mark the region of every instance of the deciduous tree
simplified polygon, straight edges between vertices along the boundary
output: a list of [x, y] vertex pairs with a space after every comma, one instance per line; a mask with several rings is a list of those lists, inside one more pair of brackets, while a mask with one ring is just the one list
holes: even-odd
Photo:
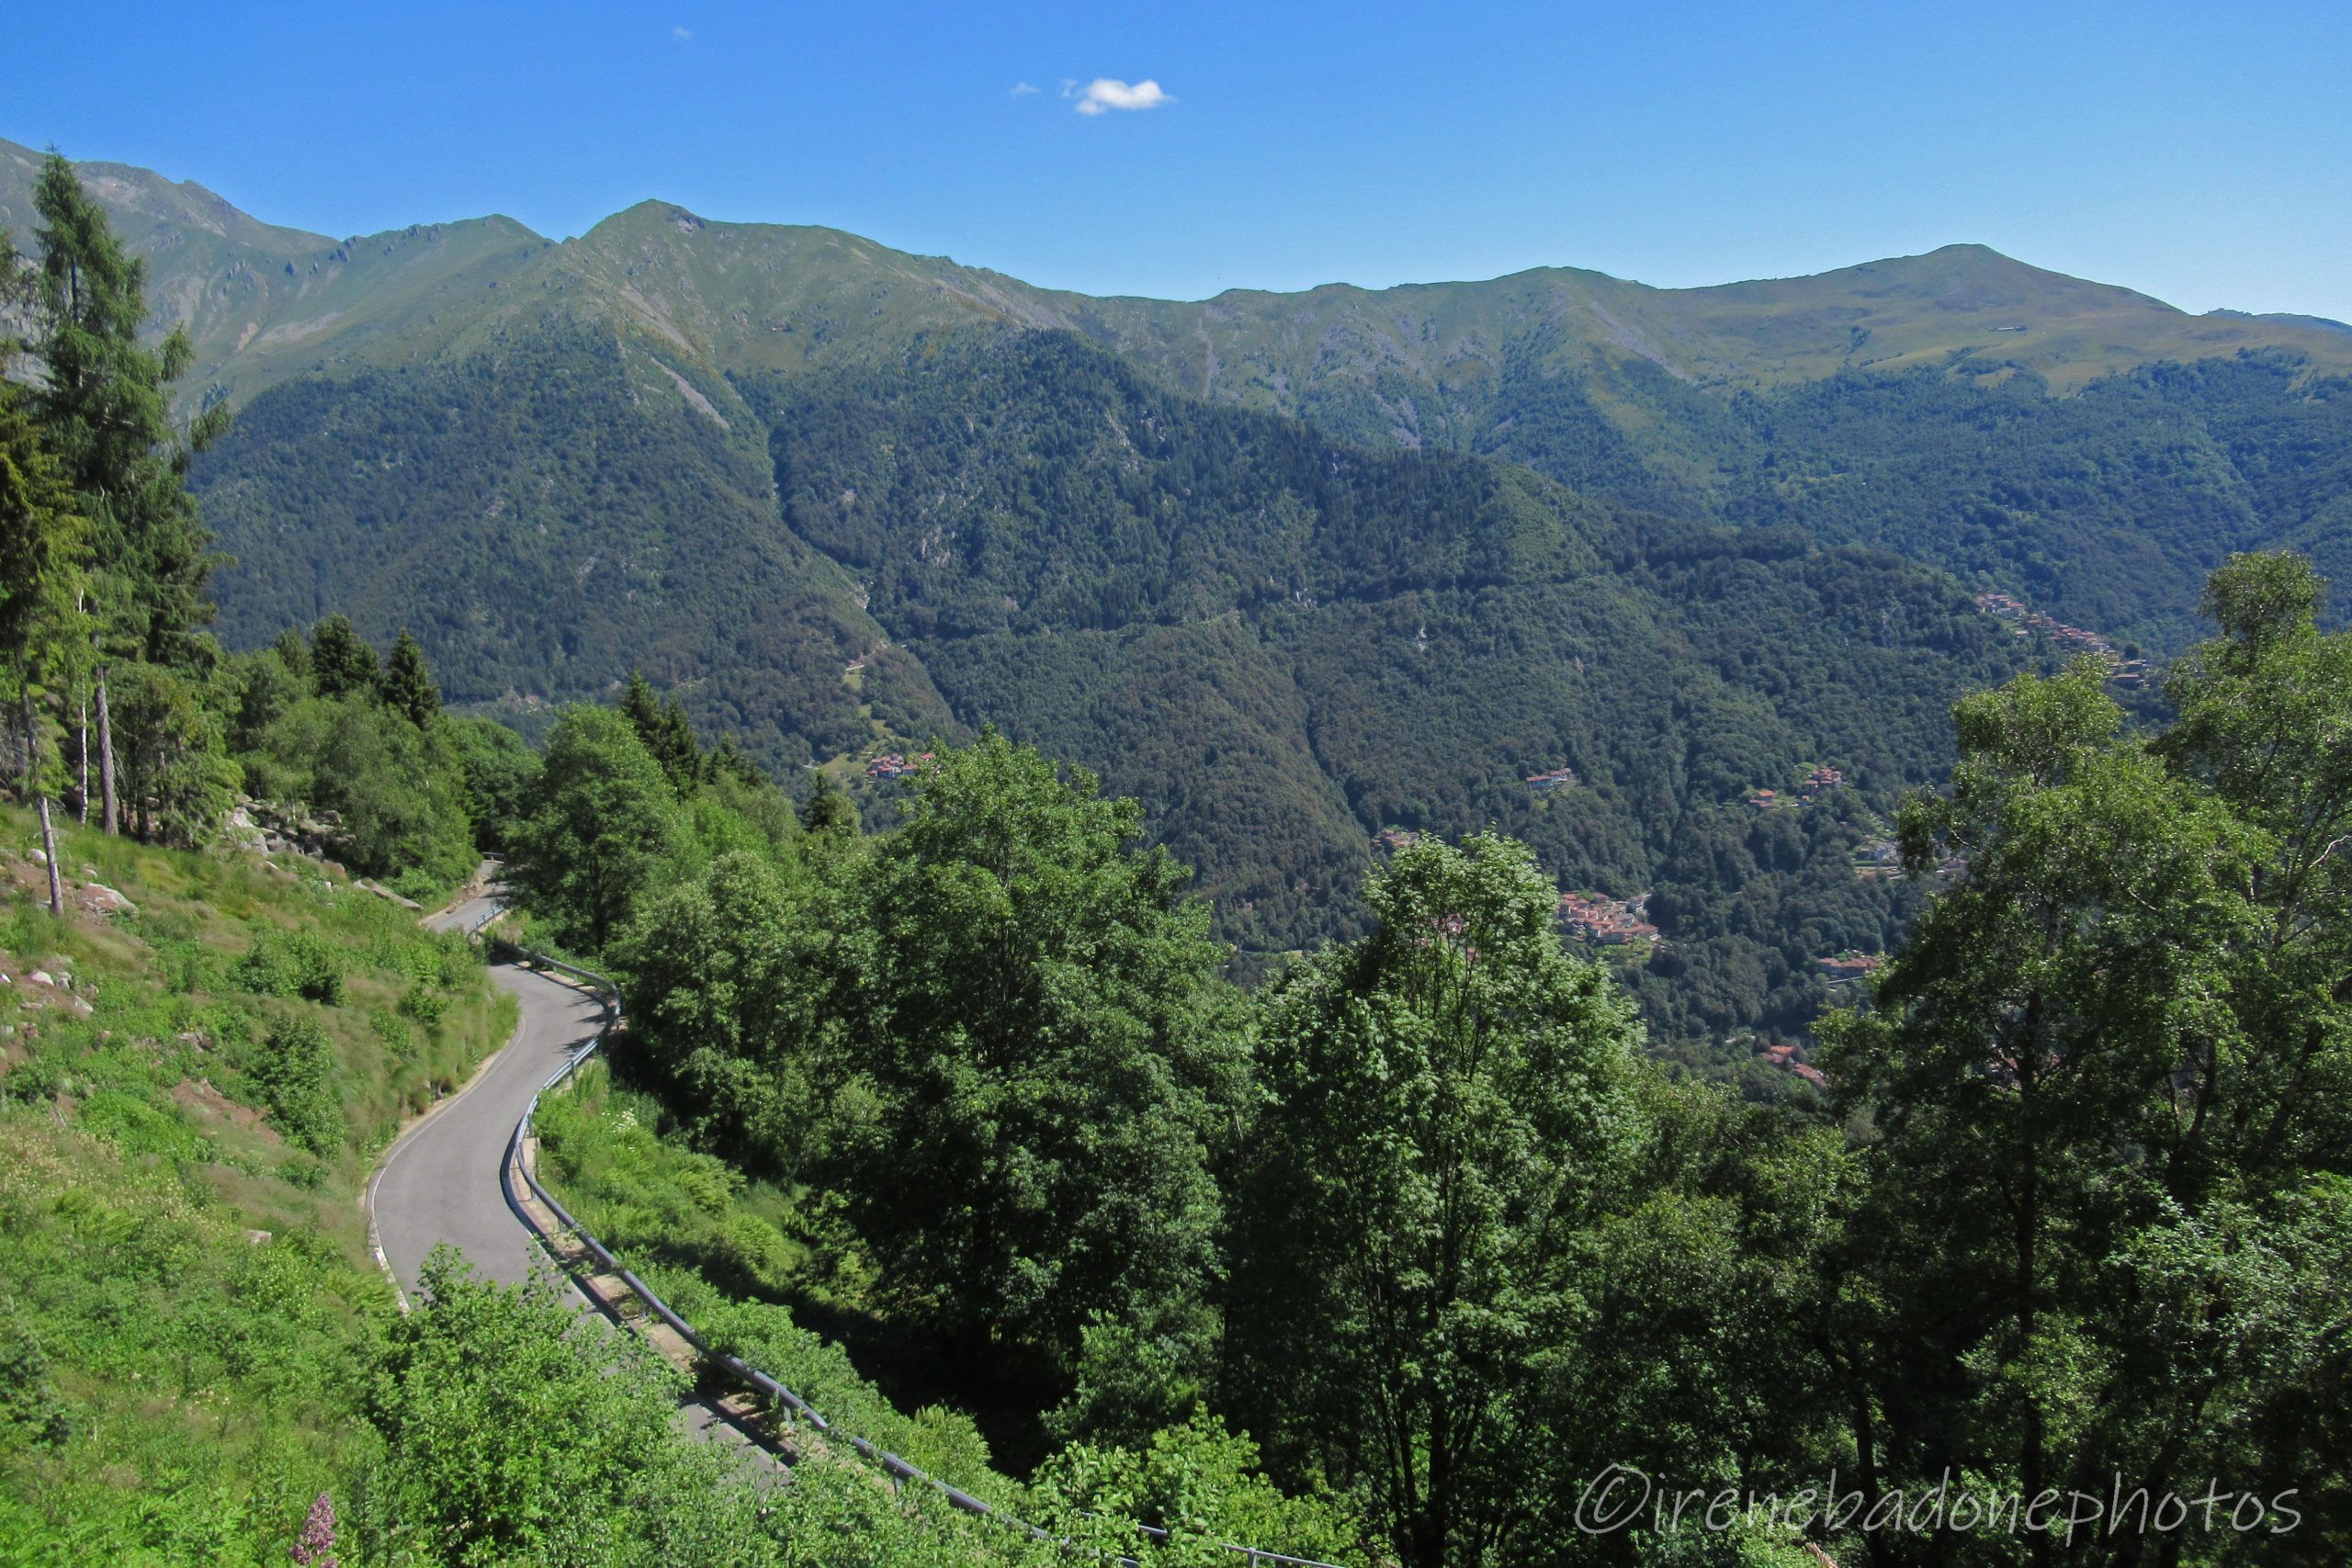
[[644, 899], [668, 878], [682, 840], [678, 804], [662, 770], [625, 716], [609, 709], [576, 705], [566, 710], [549, 737], [543, 765], [526, 797], [526, 813], [514, 836], [508, 873], [536, 917], [543, 919], [560, 940], [593, 952], [604, 948]]
[[1200, 1292], [1216, 1270], [1217, 1190], [1208, 1170], [1209, 1146], [1238, 1090], [1238, 1061], [1214, 1011], [1218, 949], [1207, 940], [1205, 910], [1187, 895], [1188, 872], [1160, 849], [1141, 849], [1142, 810], [1134, 800], [1101, 798], [1093, 775], [1055, 763], [990, 730], [922, 777], [906, 820], [860, 875], [870, 951], [844, 966], [863, 973], [835, 997], [869, 1077], [873, 1108], [854, 1145], [850, 1212], [898, 1299], [946, 1327], [971, 1351], [994, 1344], [1042, 1352], [1068, 1365], [1083, 1325], [1099, 1314], [1163, 1337], [1196, 1359], [1207, 1348]]
[[1554, 929], [1557, 893], [1523, 845], [1486, 835], [1455, 848], [1430, 840], [1404, 850], [1366, 888], [1377, 930], [1296, 967], [1268, 998], [1255, 1037], [1266, 1105], [1255, 1129], [1232, 1287], [1233, 1384], [1255, 1429], [1336, 1479], [1361, 1485], [1400, 1560], [1421, 1568], [1513, 1561], [1512, 1532], [1544, 1503], [1538, 1406], [1553, 1358], [1568, 1354], [1578, 1326], [1578, 1240], [1611, 1213], [1627, 1181], [1641, 1122], [1629, 1080], [1637, 1032], [1627, 1002], [1601, 969], [1566, 955]]

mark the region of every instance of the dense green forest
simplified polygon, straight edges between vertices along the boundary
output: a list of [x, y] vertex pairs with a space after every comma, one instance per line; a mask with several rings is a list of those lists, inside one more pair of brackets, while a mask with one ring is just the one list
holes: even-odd
[[[1935, 777], [1950, 745], [1945, 706], [1960, 689], [2000, 679], [2031, 653], [1946, 581], [1860, 549], [1820, 550], [1795, 531], [1683, 525], [1579, 498], [1520, 470], [1445, 455], [1384, 454], [1338, 444], [1296, 422], [1216, 408], [1161, 391], [1115, 360], [1067, 338], [1035, 334], [927, 346], [899, 370], [844, 383], [809, 378], [745, 386], [771, 424], [786, 520], [807, 541], [861, 574], [871, 613], [914, 653], [967, 724], [992, 721], [1151, 803], [1150, 831], [1200, 872], [1224, 936], [1263, 953], [1362, 929], [1354, 896], [1372, 835], [1390, 827], [1455, 836], [1493, 825], [1533, 845], [1564, 886], [1651, 897], [1668, 944], [1641, 983], [1654, 1031], [1665, 1042], [1803, 1026], [1822, 1001], [1813, 960], [1850, 948], [1883, 952], [1904, 917], [1899, 894], [1855, 875], [1849, 854], [1900, 789]], [[1786, 790], [1824, 760], [1850, 781], [1838, 797], [1768, 818], [1745, 803], [1753, 788]], [[1538, 792], [1526, 776], [1566, 766], [1575, 786]]]
[[870, 737], [842, 671], [864, 654], [876, 689], [895, 682], [890, 713], [910, 734], [948, 722], [920, 671], [893, 660], [831, 565], [776, 526], [761, 455], [682, 403], [647, 418], [633, 365], [611, 333], [560, 325], [446, 367], [342, 381], [299, 381], [252, 403], [198, 475], [209, 521], [239, 564], [223, 581], [222, 636], [234, 647], [263, 647], [283, 628], [340, 609], [379, 639], [413, 628], [455, 698], [526, 724], [549, 698], [605, 693], [636, 669], [690, 693], [706, 726], [735, 733], [771, 762], [854, 750]]
[[[1818, 549], [1794, 530], [1678, 523], [1563, 491], [1523, 469], [1457, 456], [1386, 453], [1342, 445], [1295, 421], [1217, 408], [1163, 389], [1111, 356], [1063, 334], [951, 335], [883, 371], [740, 382], [744, 432], [686, 408], [623, 423], [645, 445], [615, 444], [607, 404], [637, 398], [628, 345], [572, 328], [448, 367], [285, 386], [256, 400], [203, 471], [207, 506], [246, 566], [231, 580], [230, 636], [254, 644], [333, 602], [383, 636], [412, 622], [457, 701], [539, 728], [548, 698], [608, 690], [639, 667], [675, 692], [705, 731], [731, 734], [767, 765], [866, 755], [997, 723], [1150, 802], [1149, 832], [1201, 872], [1219, 936], [1240, 947], [1243, 970], [1363, 923], [1354, 891], [1384, 829], [1456, 834], [1495, 825], [1533, 844], [1565, 886], [1620, 898], [1651, 895], [1668, 946], [1638, 983], [1657, 1038], [1703, 1058], [1730, 1033], [1802, 1031], [1825, 998], [1815, 960], [1843, 951], [1883, 952], [1905, 918], [1900, 891], [1854, 876], [1849, 857], [1902, 787], [1933, 777], [1948, 743], [1947, 704], [2033, 657], [1946, 581], [1860, 548]], [[1839, 800], [1765, 825], [1742, 801], [1826, 761], [1851, 782]], [[738, 435], [766, 430], [778, 501], [765, 502]], [[1578, 785], [1541, 796], [1524, 777], [1565, 766]]]
[[2233, 550], [2297, 547], [2335, 577], [2352, 570], [2345, 453], [2352, 448], [2352, 384], [2281, 352], [2148, 367], [2099, 378], [2066, 397], [1996, 355], [1960, 354], [1949, 366], [1895, 373], [1849, 369], [1820, 379], [1724, 397], [1697, 390], [1645, 364], [1544, 376], [1540, 343], [1520, 347], [1462, 445], [1532, 468], [1579, 490], [1682, 516], [1798, 529], [1825, 543], [1877, 546], [1980, 586], [2013, 592], [2062, 620], [2171, 654], [2197, 635], [2196, 607], [2203, 579]]
[[[1273, 1485], [1330, 1512], [1283, 1517], [1319, 1553], [1417, 1564], [1781, 1561], [1805, 1538], [1869, 1562], [2331, 1562], [2344, 1549], [2346, 1204], [2347, 1057], [2342, 729], [2352, 705], [2352, 635], [2318, 630], [2319, 582], [2298, 557], [2243, 556], [2216, 574], [2206, 603], [2222, 629], [2173, 671], [2166, 722], [2129, 733], [2098, 661], [2018, 678], [1959, 703], [1953, 785], [1905, 797], [1899, 850], [1920, 885], [1958, 860], [1905, 949], [1824, 1028], [1825, 1103], [1758, 1107], [1649, 1060], [1630, 997], [1555, 930], [1557, 888], [1528, 847], [1498, 833], [1408, 844], [1364, 884], [1363, 933], [1295, 963], [1250, 996], [1225, 980], [1182, 868], [1141, 840], [1142, 807], [993, 732], [920, 770], [896, 827], [865, 834], [837, 802], [771, 850], [722, 856], [683, 881], [650, 862], [605, 952], [634, 1009], [617, 1071], [549, 1124], [550, 1158], [605, 1228], [706, 1303], [749, 1303], [830, 1326], [903, 1401], [952, 1400], [1007, 1461], [1063, 1477], [1074, 1442], [1136, 1455], [1173, 1433], [1246, 1430]], [[1768, 1512], [1705, 1529], [1577, 1511], [1616, 1466], [1701, 1500], [1817, 1492], [1803, 1529]], [[660, 810], [666, 786], [635, 729], [582, 709], [564, 721], [601, 761], [594, 777]], [[1825, 1523], [1817, 1487], [1834, 1470], [1881, 1517]], [[533, 910], [577, 935], [583, 906], [543, 893]], [[1890, 1495], [1928, 1524], [1887, 1525]]]

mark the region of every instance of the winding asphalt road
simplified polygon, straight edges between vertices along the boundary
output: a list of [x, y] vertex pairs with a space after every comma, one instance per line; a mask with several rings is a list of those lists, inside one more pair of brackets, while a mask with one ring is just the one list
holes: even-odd
[[[444, 1101], [397, 1142], [379, 1167], [369, 1189], [369, 1210], [386, 1261], [405, 1292], [414, 1292], [421, 1266], [435, 1245], [446, 1241], [458, 1247], [482, 1277], [511, 1284], [524, 1281], [533, 1260], [546, 1257], [533, 1235], [507, 1202], [500, 1176], [508, 1140], [535, 1093], [569, 1055], [594, 1035], [603, 1015], [599, 1002], [576, 988], [509, 964], [492, 968], [494, 984], [517, 998], [522, 1011], [515, 1033], [461, 1092]], [[435, 916], [428, 923], [440, 930], [468, 930], [497, 907], [486, 895]]]
[[[482, 1277], [506, 1284], [519, 1284], [546, 1255], [531, 1229], [507, 1201], [502, 1169], [511, 1134], [537, 1090], [571, 1054], [594, 1036], [604, 1014], [600, 1002], [581, 990], [529, 969], [500, 963], [490, 969], [493, 983], [517, 998], [521, 1012], [514, 1034], [462, 1090], [442, 1102], [398, 1140], [378, 1166], [367, 1192], [367, 1211], [386, 1263], [405, 1293], [414, 1296], [423, 1262], [440, 1242], [453, 1245]], [[751, 1446], [752, 1440], [710, 1402], [694, 1395], [682, 1403], [681, 1420], [689, 1429]], [[435, 930], [469, 930], [499, 907], [494, 897], [486, 894], [433, 916], [425, 922]], [[576, 1292], [574, 1301], [583, 1309], [595, 1303]]]

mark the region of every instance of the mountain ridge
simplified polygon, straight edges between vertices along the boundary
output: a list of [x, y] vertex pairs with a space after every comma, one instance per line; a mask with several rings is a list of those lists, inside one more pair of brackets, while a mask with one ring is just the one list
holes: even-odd
[[[2200, 316], [1967, 245], [1804, 277], [1668, 291], [1565, 267], [1487, 281], [1165, 301], [1071, 295], [821, 227], [734, 224], [648, 199], [559, 244], [503, 220], [414, 228], [295, 255], [301, 231], [266, 232], [242, 254], [199, 194], [154, 181], [128, 237], [155, 261], [158, 302], [193, 323], [207, 394], [238, 404], [236, 427], [192, 473], [232, 568], [216, 578], [223, 640], [252, 648], [334, 608], [379, 642], [413, 630], [453, 704], [528, 719], [642, 673], [771, 764], [822, 766], [888, 818], [889, 756], [993, 721], [1154, 804], [1149, 831], [1196, 866], [1226, 936], [1258, 956], [1311, 944], [1361, 916], [1347, 899], [1377, 840], [1500, 824], [1577, 888], [1648, 904], [1666, 947], [1622, 955], [1662, 1042], [1802, 1028], [1822, 998], [1821, 955], [1896, 941], [1907, 896], [1857, 875], [1852, 859], [1901, 789], [1935, 781], [1954, 696], [2048, 657], [1979, 609], [1973, 594], [1998, 591], [2134, 655], [2184, 646], [2207, 572], [2232, 550], [2294, 546], [2351, 576], [2352, 340], [2308, 328]], [[1759, 807], [1820, 766], [1851, 782], [1816, 812]], [[0, 209], [21, 208], [26, 158], [0, 157]], [[2094, 376], [2143, 352], [2187, 355]]]
[[[2139, 364], [2283, 347], [2320, 368], [2352, 369], [2352, 340], [2285, 313], [2193, 315], [2133, 290], [2042, 269], [1972, 242], [1802, 276], [1663, 288], [1568, 265], [1531, 268], [1492, 278], [1403, 283], [1380, 289], [1338, 282], [1291, 292], [1235, 288], [1197, 301], [1083, 294], [1038, 287], [990, 268], [899, 250], [836, 228], [716, 220], [658, 197], [631, 204], [570, 240], [550, 240], [502, 215], [419, 224], [343, 239], [266, 223], [203, 186], [121, 164], [77, 164], [125, 223], [126, 238], [151, 259], [154, 299], [198, 340], [198, 380], [237, 401], [292, 375], [383, 359], [369, 351], [389, 336], [419, 329], [437, 354], [467, 348], [516, 309], [501, 292], [588, 288], [650, 330], [701, 350], [716, 371], [782, 369], [810, 355], [750, 339], [749, 320], [794, 299], [775, 288], [783, 268], [816, 272], [831, 306], [857, 290], [927, 288], [981, 316], [1078, 331], [1145, 364], [1182, 389], [1272, 412], [1304, 412], [1298, 385], [1318, 358], [1355, 361], [1363, 378], [1426, 367], [1432, 355], [1492, 362], [1510, 333], [1566, 329], [1556, 363], [1589, 355], [1644, 358], [1696, 385], [1770, 387], [1855, 367], [1902, 368], [1993, 351], [2063, 391]], [[734, 249], [696, 270], [734, 288], [703, 293], [698, 334], [627, 283], [663, 230], [702, 250]], [[40, 154], [0, 140], [0, 223], [29, 231], [28, 186]], [[935, 312], [882, 310], [892, 342], [948, 322]], [[217, 243], [198, 247], [156, 231], [174, 222], [200, 227]], [[1396, 427], [1408, 442], [1434, 437], [1416, 417]]]

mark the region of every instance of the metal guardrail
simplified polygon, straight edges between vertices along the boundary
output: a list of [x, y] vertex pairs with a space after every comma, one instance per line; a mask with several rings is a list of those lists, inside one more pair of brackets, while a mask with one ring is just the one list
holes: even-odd
[[[541, 1096], [561, 1086], [603, 1046], [622, 1016], [618, 985], [603, 975], [488, 934], [486, 929], [505, 911], [495, 907], [467, 932], [535, 967], [557, 970], [581, 979], [600, 996], [605, 1014], [594, 1035], [571, 1055], [536, 1091], [511, 1135], [501, 1174], [504, 1195], [520, 1209], [512, 1179], [519, 1173], [531, 1192], [605, 1270], [617, 1279], [705, 1360], [785, 1410], [787, 1428], [796, 1417], [818, 1433], [844, 1443], [889, 1475], [894, 1485], [910, 1483], [927, 1487], [958, 1511], [1003, 1524], [1041, 1540], [1057, 1540], [1051, 1533], [935, 1477], [865, 1438], [839, 1429], [780, 1381], [726, 1352], [715, 1350], [693, 1325], [626, 1267], [546, 1189], [522, 1156]], [[1253, 1564], [1275, 1564], [1284, 1568], [1339, 1568], [1332, 1564], [1234, 1543], [1218, 1542], [1220, 1548]], [[1170, 1539], [1166, 1529], [1138, 1523], [1135, 1529], [1158, 1542]], [[1121, 1556], [1112, 1560], [1122, 1568], [1141, 1568], [1135, 1559]]]

